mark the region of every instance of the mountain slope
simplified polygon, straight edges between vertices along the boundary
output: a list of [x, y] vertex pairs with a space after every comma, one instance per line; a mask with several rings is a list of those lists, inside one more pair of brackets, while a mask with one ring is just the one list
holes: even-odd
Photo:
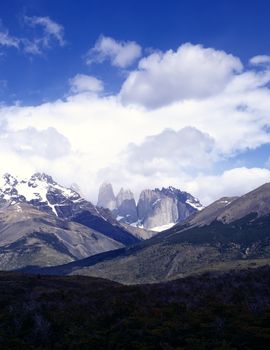
[[64, 221], [51, 214], [44, 213], [30, 205], [23, 203], [15, 203], [17, 204], [4, 206], [0, 210], [0, 269], [3, 270], [17, 269], [27, 265], [37, 265], [42, 266], [57, 265], [80, 259], [102, 252], [119, 248], [123, 246], [120, 242], [115, 241], [98, 232], [76, 223]]
[[225, 223], [230, 223], [243, 217], [247, 215], [247, 213], [256, 213], [258, 217], [266, 215], [270, 213], [270, 183], [266, 183], [258, 188], [231, 202], [217, 218], [217, 219]]
[[243, 221], [230, 224], [212, 224], [208, 227], [193, 228], [182, 233], [175, 233], [163, 238], [154, 238], [135, 246], [101, 254], [55, 268], [46, 269], [41, 273], [64, 274], [79, 274], [107, 278], [123, 283], [132, 284], [158, 282], [180, 278], [192, 274], [212, 270], [225, 270], [233, 268], [252, 267], [270, 263], [270, 235], [269, 231], [270, 217], [268, 216], [258, 220], [251, 225], [247, 217]]
[[218, 200], [214, 202], [202, 210], [198, 212], [194, 213], [183, 222], [176, 225], [176, 227], [181, 227], [182, 225], [193, 226], [202, 226], [210, 224], [220, 216], [221, 214], [227, 207], [229, 205], [235, 200], [239, 197], [223, 197]]

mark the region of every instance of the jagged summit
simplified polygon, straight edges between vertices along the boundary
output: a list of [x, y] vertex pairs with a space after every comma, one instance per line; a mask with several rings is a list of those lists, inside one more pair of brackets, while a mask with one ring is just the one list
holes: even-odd
[[134, 199], [134, 195], [130, 189], [127, 189], [121, 188], [118, 194], [117, 195], [117, 203], [120, 203], [125, 200], [130, 200]]
[[61, 217], [59, 207], [68, 202], [78, 201], [82, 200], [79, 194], [72, 190], [57, 184], [52, 177], [44, 173], [36, 173], [28, 178], [24, 178], [22, 179], [17, 176], [5, 173], [0, 181], [0, 200], [12, 203], [25, 202], [36, 206], [40, 209], [44, 210], [50, 213], [52, 212], [56, 215]]
[[192, 207], [198, 209], [196, 210], [201, 210], [204, 208], [200, 201], [189, 193], [185, 191], [181, 191], [181, 190], [176, 188], [172, 186], [167, 187], [169, 188], [162, 187], [162, 189], [161, 190], [157, 188], [154, 190], [157, 192], [163, 193], [164, 195], [172, 197], [176, 197], [179, 201], [184, 202]]
[[188, 193], [180, 190], [172, 186], [167, 188], [163, 187], [161, 189], [157, 188], [153, 190], [147, 189], [142, 191], [137, 205], [139, 224], [146, 228], [157, 231], [161, 231], [167, 229], [184, 220], [193, 213], [203, 209], [203, 207], [199, 200]]
[[34, 173], [30, 178], [30, 181], [37, 181], [35, 180], [47, 182], [49, 184], [56, 184], [56, 183], [51, 176], [46, 174], [47, 173], [40, 172], [36, 172], [38, 173]]
[[172, 226], [176, 223], [184, 220], [190, 215], [197, 211], [203, 209], [203, 207], [199, 200], [187, 192], [178, 189], [172, 186], [165, 188], [146, 189], [141, 192], [138, 203], [135, 202], [134, 196], [131, 190], [122, 188], [120, 190], [116, 197], [115, 197], [111, 183], [103, 183], [99, 189], [98, 206], [110, 209], [114, 217], [120, 222], [131, 224], [135, 226], [152, 230], [159, 231], [166, 229]]
[[127, 189], [121, 188], [116, 198], [117, 209], [117, 218], [120, 222], [124, 222], [130, 224], [137, 221], [138, 220], [136, 204], [133, 193], [132, 193], [130, 189]]

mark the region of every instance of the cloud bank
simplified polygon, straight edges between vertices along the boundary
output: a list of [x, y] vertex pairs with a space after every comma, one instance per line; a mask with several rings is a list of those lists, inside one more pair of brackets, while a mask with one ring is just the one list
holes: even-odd
[[[270, 92], [268, 86], [270, 79], [270, 70], [267, 65], [262, 69], [252, 65], [245, 67], [239, 58], [225, 52], [188, 43], [180, 46], [176, 51], [154, 52], [140, 60], [137, 67], [130, 71], [124, 81], [119, 93], [113, 95], [99, 94], [104, 91], [103, 82], [91, 75], [79, 74], [69, 80], [70, 90], [66, 98], [36, 106], [2, 106], [0, 110], [1, 130], [0, 145], [3, 150], [0, 154], [0, 172], [11, 171], [28, 174], [34, 171], [46, 171], [65, 184], [78, 183], [87, 198], [95, 201], [99, 184], [104, 180], [113, 182], [116, 189], [122, 186], [129, 187], [138, 195], [141, 189], [172, 185], [197, 195], [205, 205], [224, 195], [240, 195], [270, 180], [270, 173], [266, 165], [249, 168], [244, 164], [221, 170], [218, 165], [257, 148], [270, 143]], [[130, 47], [130, 42], [120, 44], [112, 39], [104, 46], [99, 43], [97, 53], [102, 53], [101, 61], [107, 59], [120, 68], [127, 67], [134, 59], [135, 55], [119, 54], [121, 50]], [[252, 58], [253, 64], [259, 64], [263, 60]], [[116, 44], [117, 50], [110, 50]]]

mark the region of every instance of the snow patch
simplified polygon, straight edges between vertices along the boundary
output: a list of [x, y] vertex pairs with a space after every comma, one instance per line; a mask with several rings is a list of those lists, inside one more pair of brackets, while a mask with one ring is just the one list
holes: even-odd
[[205, 208], [201, 205], [201, 204], [196, 198], [195, 201], [188, 199], [186, 200], [186, 204], [187, 204], [196, 209], [199, 211], [200, 211]]
[[225, 204], [225, 206], [229, 205], [232, 201], [224, 200], [220, 201], [219, 202], [219, 203], [224, 204]]
[[153, 207], [162, 200], [160, 198], [156, 200], [155, 200], [152, 205]]
[[169, 223], [161, 226], [159, 226], [152, 228], [150, 228], [151, 231], [160, 232], [161, 232], [165, 230], [169, 229], [175, 225], [177, 223]]

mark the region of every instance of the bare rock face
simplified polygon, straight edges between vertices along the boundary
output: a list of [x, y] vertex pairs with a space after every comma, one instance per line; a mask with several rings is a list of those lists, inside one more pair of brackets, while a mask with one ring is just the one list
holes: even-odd
[[135, 227], [143, 228], [149, 230], [161, 231], [171, 227], [176, 223], [183, 221], [190, 215], [202, 209], [203, 207], [199, 201], [190, 194], [179, 190], [173, 187], [152, 190], [148, 189], [142, 191], [140, 195], [138, 203], [136, 204], [133, 193], [129, 190], [121, 189], [115, 198], [111, 184], [105, 183], [100, 188], [97, 206], [110, 209], [114, 218], [116, 218], [120, 223], [131, 224]]
[[176, 223], [184, 220], [193, 213], [203, 208], [199, 201], [189, 194], [189, 193], [181, 191], [172, 187], [166, 188], [151, 190], [143, 190], [140, 196], [137, 207], [139, 221], [144, 228], [149, 229], [154, 229], [159, 230], [159, 228], [172, 226]]
[[98, 197], [97, 207], [102, 207], [109, 210], [114, 211], [116, 208], [116, 199], [113, 190], [112, 185], [109, 183], [104, 182], [100, 187]]
[[120, 222], [131, 223], [135, 222], [138, 220], [136, 204], [133, 193], [128, 189], [128, 190], [121, 188], [116, 198], [117, 212], [117, 217]]

